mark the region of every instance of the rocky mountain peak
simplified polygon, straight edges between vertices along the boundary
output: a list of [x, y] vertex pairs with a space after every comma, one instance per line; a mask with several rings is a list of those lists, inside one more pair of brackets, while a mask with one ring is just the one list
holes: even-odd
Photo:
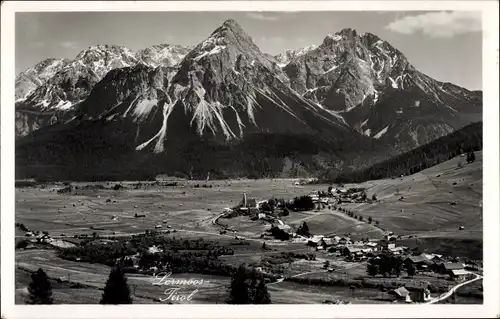
[[361, 39], [369, 46], [370, 46], [376, 43], [381, 40], [378, 36], [372, 33], [368, 32], [367, 32], [362, 35], [361, 34]]
[[163, 43], [165, 44], [157, 44], [142, 50], [138, 51], [136, 55], [137, 59], [143, 63], [154, 67], [161, 66], [165, 66], [169, 67], [178, 65], [182, 60], [194, 47], [185, 47], [180, 45]]

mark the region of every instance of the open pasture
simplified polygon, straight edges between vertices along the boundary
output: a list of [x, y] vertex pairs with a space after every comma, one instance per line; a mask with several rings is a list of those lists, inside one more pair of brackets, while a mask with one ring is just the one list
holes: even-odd
[[324, 209], [318, 212], [312, 212], [306, 217], [296, 218], [295, 213], [291, 213], [289, 216], [282, 218], [286, 223], [296, 228], [300, 226], [304, 222], [306, 222], [312, 235], [325, 235], [329, 236], [336, 235], [342, 236], [349, 233], [353, 239], [370, 238], [379, 238], [383, 237], [383, 231], [376, 227], [365, 222], [359, 221], [337, 211], [329, 209]]
[[[345, 206], [366, 219], [370, 216], [375, 220], [380, 222], [380, 227], [394, 232], [401, 235], [412, 235], [420, 237], [467, 238], [478, 240], [482, 240], [482, 152], [476, 152], [476, 162], [466, 165], [463, 157], [457, 157], [415, 174], [400, 178], [371, 181], [362, 184], [346, 185], [346, 187], [366, 187], [369, 198], [375, 193], [379, 201], [372, 204], [349, 204]], [[459, 230], [459, 226], [464, 226], [464, 230]], [[462, 166], [460, 168], [458, 162], [462, 162]]]
[[[44, 188], [16, 188], [16, 222], [25, 224], [30, 229], [47, 231], [53, 235], [63, 233], [67, 236], [83, 233], [95, 232], [102, 235], [138, 233], [166, 222], [162, 227], [169, 225], [173, 228], [211, 233], [217, 233], [221, 228], [212, 222], [226, 207], [233, 207], [241, 201], [244, 191], [248, 197], [253, 197], [259, 200], [274, 197], [292, 198], [310, 192], [315, 186], [293, 186], [294, 180], [239, 180], [235, 181], [215, 181], [207, 183], [213, 187], [193, 187], [200, 182], [186, 181], [177, 186], [157, 186], [144, 184], [137, 190], [132, 182], [120, 183], [126, 188], [118, 190], [96, 188], [61, 194], [56, 192], [64, 186], [50, 185]], [[74, 183], [82, 189], [86, 184], [82, 183]], [[136, 213], [146, 217], [134, 217]], [[251, 232], [261, 232], [257, 229]], [[100, 185], [107, 183], [96, 183]]]

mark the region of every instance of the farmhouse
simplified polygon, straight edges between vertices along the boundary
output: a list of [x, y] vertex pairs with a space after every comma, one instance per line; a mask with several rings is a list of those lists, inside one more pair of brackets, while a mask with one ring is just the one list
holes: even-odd
[[423, 269], [427, 268], [433, 264], [433, 262], [424, 254], [420, 254], [422, 255], [414, 256], [410, 256], [404, 260], [405, 265], [413, 264], [417, 269]]
[[405, 284], [405, 288], [410, 292], [410, 297], [413, 302], [423, 302], [429, 299], [430, 299], [430, 291], [429, 289], [430, 285], [429, 283], [417, 282], [412, 282]]
[[343, 251], [342, 250], [344, 256], [354, 257], [363, 255], [363, 252], [361, 248], [349, 246], [347, 247], [345, 247]]
[[449, 276], [454, 276], [453, 273], [454, 270], [457, 270], [464, 271], [464, 266], [460, 263], [456, 263], [451, 262], [447, 263], [443, 263], [439, 269], [441, 273], [451, 275]]
[[402, 299], [407, 301], [411, 301], [410, 296], [410, 292], [404, 287], [400, 287], [396, 289], [390, 291], [389, 294], [394, 295], [395, 295], [397, 299]]
[[323, 239], [323, 243], [325, 247], [328, 247], [334, 245], [334, 239], [330, 238], [323, 238], [322, 241]]
[[469, 272], [463, 269], [457, 269], [455, 270], [451, 270], [450, 277], [456, 279], [461, 279], [465, 277], [465, 276], [469, 274]]
[[323, 237], [325, 236], [320, 235], [316, 235], [312, 237], [314, 238], [309, 239], [307, 244], [314, 247], [319, 246], [323, 244], [324, 245]]
[[347, 245], [352, 243], [351, 238], [346, 236], [342, 236], [344, 237], [340, 238], [339, 243], [341, 245]]

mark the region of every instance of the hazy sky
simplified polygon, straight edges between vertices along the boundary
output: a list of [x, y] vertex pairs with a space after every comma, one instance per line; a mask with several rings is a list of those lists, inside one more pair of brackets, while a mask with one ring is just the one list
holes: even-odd
[[211, 32], [229, 18], [235, 19], [252, 38], [262, 51], [273, 55], [286, 50], [321, 43], [327, 34], [337, 32], [344, 28], [355, 28], [359, 33], [370, 32], [387, 41], [402, 52], [416, 68], [438, 80], [451, 82], [469, 89], [482, 89], [482, 47], [481, 18], [479, 13], [460, 12], [330, 12], [296, 12], [292, 13], [276, 12], [120, 12], [16, 13], [16, 74], [49, 57], [73, 59], [80, 51], [92, 45], [101, 44], [114, 44], [126, 46], [134, 51], [159, 43], [168, 43], [184, 45], [196, 44], [209, 36]]

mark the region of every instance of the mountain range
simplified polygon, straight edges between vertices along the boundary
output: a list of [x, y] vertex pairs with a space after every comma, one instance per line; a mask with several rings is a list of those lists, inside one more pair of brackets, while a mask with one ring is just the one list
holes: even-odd
[[233, 20], [227, 20], [200, 43], [189, 48], [167, 44], [153, 46], [135, 53], [123, 47], [108, 45], [95, 46], [83, 51], [72, 61], [49, 59], [20, 74], [16, 81], [16, 156], [19, 163], [18, 175], [33, 177], [36, 168], [44, 167], [45, 178], [82, 178], [97, 174], [108, 179], [151, 176], [158, 173], [185, 174], [189, 171], [204, 175], [208, 169], [221, 176], [287, 176], [362, 167], [427, 143], [473, 122], [480, 121], [482, 112], [482, 92], [468, 90], [449, 83], [439, 82], [418, 71], [401, 52], [371, 33], [360, 34], [349, 28], [327, 36], [320, 45], [285, 52], [274, 57], [261, 51], [246, 32]]

